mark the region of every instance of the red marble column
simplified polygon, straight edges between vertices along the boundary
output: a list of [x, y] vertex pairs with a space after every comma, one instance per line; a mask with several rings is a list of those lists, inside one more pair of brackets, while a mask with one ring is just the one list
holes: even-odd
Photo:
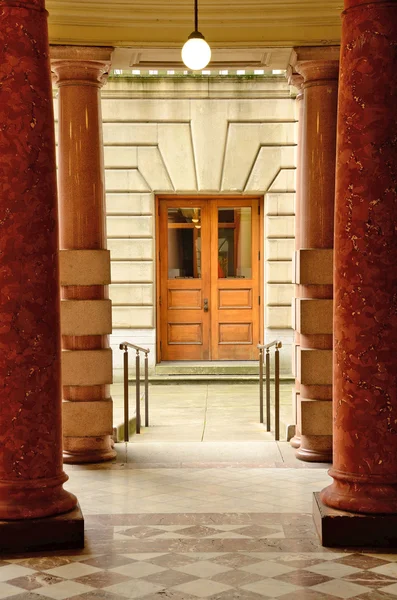
[[110, 256], [106, 248], [106, 218], [101, 106], [100, 91], [110, 67], [112, 48], [58, 47], [51, 48], [52, 65], [59, 91], [59, 161], [60, 241], [65, 272], [61, 272], [62, 296], [63, 397], [64, 423], [64, 461], [72, 463], [84, 463], [104, 461], [114, 458], [116, 454], [112, 446], [112, 404], [109, 385], [112, 381], [112, 359], [108, 335], [111, 331], [111, 303], [108, 297], [108, 284], [110, 280]]
[[0, 0], [0, 187], [0, 436], [0, 520], [30, 519], [60, 514], [75, 509], [77, 502], [75, 496], [62, 489], [67, 478], [62, 468], [61, 422], [60, 328], [58, 261], [58, 235], [54, 131], [46, 12], [43, 0]]
[[[299, 251], [301, 243], [300, 239], [301, 235], [301, 226], [300, 222], [301, 216], [301, 191], [302, 169], [303, 136], [304, 130], [303, 120], [304, 116], [304, 105], [303, 76], [296, 74], [292, 74], [289, 80], [290, 84], [297, 88], [298, 92], [296, 96], [298, 125], [297, 146], [296, 183], [295, 206], [295, 252]], [[293, 372], [295, 375], [295, 385], [293, 391], [293, 400], [296, 412], [300, 391], [300, 384], [299, 380], [296, 376], [296, 362], [298, 348], [300, 344], [300, 333], [297, 331], [295, 322], [293, 354]], [[301, 443], [301, 436], [297, 422], [295, 428], [295, 434], [290, 441], [291, 446], [296, 449], [300, 447]], [[295, 299], [299, 297], [299, 285], [295, 284], [294, 289]], [[294, 306], [295, 315], [296, 313], [296, 307]], [[295, 281], [295, 273], [294, 275], [294, 283]]]
[[[308, 60], [297, 63], [296, 69], [304, 78], [304, 122], [301, 183], [300, 218], [300, 246], [297, 250], [299, 293], [297, 301], [297, 328], [300, 335], [298, 378], [300, 382], [300, 392], [298, 410], [301, 433], [301, 443], [296, 454], [299, 459], [306, 461], [327, 462], [332, 459], [331, 415], [332, 385], [331, 379], [332, 357], [332, 285], [322, 284], [322, 251], [333, 252], [333, 233], [335, 173], [336, 115], [337, 110], [338, 60]], [[303, 265], [306, 269], [306, 278], [302, 278]]]
[[321, 493], [321, 500], [330, 507], [360, 513], [397, 513], [397, 371], [396, 367], [397, 345], [397, 230], [397, 79], [396, 58], [397, 36], [397, 2], [345, 0], [342, 29], [337, 151], [335, 242], [334, 375], [334, 462], [330, 473], [335, 481]]

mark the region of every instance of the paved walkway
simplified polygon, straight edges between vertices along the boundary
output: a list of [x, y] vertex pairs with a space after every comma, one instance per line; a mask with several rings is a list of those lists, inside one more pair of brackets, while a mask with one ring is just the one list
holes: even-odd
[[[274, 440], [274, 434], [266, 431], [266, 425], [259, 423], [259, 386], [255, 383], [239, 383], [212, 383], [150, 385], [149, 393], [150, 401], [150, 428], [141, 428], [141, 435], [131, 437], [131, 442], [194, 442], [269, 441]], [[281, 422], [280, 429], [281, 439], [286, 439], [286, 425], [294, 423], [292, 400], [292, 383], [281, 383], [280, 394], [280, 412]], [[114, 402], [114, 426], [123, 423], [123, 384], [115, 384], [112, 388], [112, 395]], [[130, 385], [130, 412], [134, 415], [135, 387]], [[274, 430], [274, 405], [272, 405], [271, 415], [272, 420], [271, 425]], [[274, 403], [274, 395], [272, 390], [272, 403]], [[144, 406], [142, 401], [142, 411]]]

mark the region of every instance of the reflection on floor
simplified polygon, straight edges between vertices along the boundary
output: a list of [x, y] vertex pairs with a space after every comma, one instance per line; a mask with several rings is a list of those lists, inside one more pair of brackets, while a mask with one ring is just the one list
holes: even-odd
[[86, 548], [82, 551], [70, 551], [1, 558], [0, 563], [0, 598], [19, 600], [73, 599], [78, 600], [120, 600], [131, 599], [154, 600], [195, 600], [202, 598], [217, 600], [333, 600], [342, 599], [369, 600], [397, 600], [397, 556], [376, 551], [332, 550], [321, 547], [313, 527], [311, 515], [312, 492], [320, 489], [329, 482], [326, 465], [305, 464], [296, 460], [287, 443], [263, 442], [209, 443], [145, 443], [117, 444], [118, 458], [113, 464], [65, 467], [71, 478], [65, 487], [77, 494], [86, 520]]

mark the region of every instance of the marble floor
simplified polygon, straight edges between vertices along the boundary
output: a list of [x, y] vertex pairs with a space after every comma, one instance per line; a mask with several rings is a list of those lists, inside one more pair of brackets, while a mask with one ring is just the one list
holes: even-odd
[[328, 484], [327, 465], [302, 463], [296, 460], [288, 443], [264, 442], [164, 442], [152, 443], [135, 441], [130, 444], [116, 444], [118, 455], [113, 463], [85, 466], [65, 466], [70, 478], [65, 487], [77, 494], [85, 518], [86, 528], [85, 550], [33, 553], [29, 555], [3, 556], [0, 560], [0, 598], [19, 600], [123, 600], [127, 599], [152, 600], [199, 600], [332, 600], [343, 599], [366, 600], [397, 600], [397, 555], [379, 550], [342, 549], [334, 550], [321, 547], [313, 526], [311, 514], [312, 493]]

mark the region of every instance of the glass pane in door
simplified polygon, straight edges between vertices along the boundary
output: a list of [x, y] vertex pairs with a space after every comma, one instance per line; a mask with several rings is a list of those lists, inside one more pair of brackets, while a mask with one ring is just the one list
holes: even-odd
[[227, 208], [218, 208], [218, 278], [252, 278], [252, 245], [251, 207]]
[[181, 208], [168, 208], [168, 279], [183, 278], [201, 278], [201, 210], [198, 208]]

